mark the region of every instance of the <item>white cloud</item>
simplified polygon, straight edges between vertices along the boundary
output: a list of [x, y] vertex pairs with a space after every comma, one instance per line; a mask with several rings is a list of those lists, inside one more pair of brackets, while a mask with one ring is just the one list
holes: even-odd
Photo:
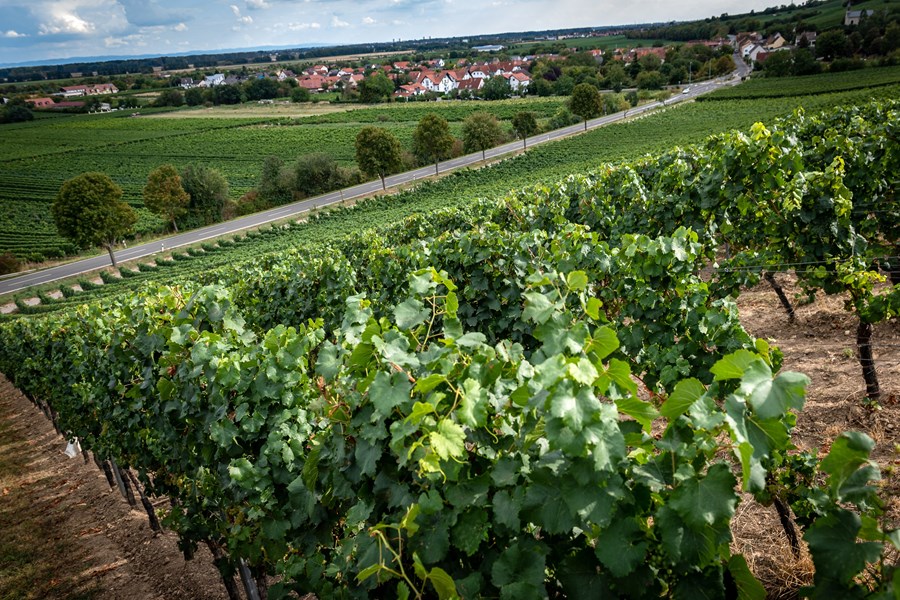
[[186, 24], [182, 22], [177, 24], [177, 25], [173, 27], [174, 30], [180, 32], [186, 31], [188, 28]]
[[377, 22], [374, 18], [367, 16], [362, 19], [362, 23], [366, 25], [371, 25], [376, 23]]
[[233, 13], [236, 17], [240, 17], [241, 16], [239, 7], [236, 5], [231, 4], [230, 7]]
[[5, 32], [4, 32], [2, 36], [2, 37], [9, 38], [15, 38], [28, 37], [28, 35], [27, 34], [19, 33], [14, 30], [9, 30]]
[[144, 47], [148, 45], [143, 35], [139, 34], [135, 34], [122, 37], [107, 36], [104, 40], [105, 47], [110, 48], [116, 48], [128, 46], [131, 47]]
[[95, 30], [94, 24], [87, 21], [82, 18], [72, 10], [62, 5], [57, 5], [52, 7], [47, 21], [41, 23], [39, 27], [39, 35], [70, 34], [89, 34]]
[[331, 26], [335, 28], [342, 28], [349, 27], [349, 23], [340, 19], [340, 18], [334, 15], [331, 22]]
[[321, 28], [321, 24], [316, 22], [302, 23], [288, 23], [286, 28], [292, 31], [299, 31], [311, 29], [317, 29]]
[[248, 9], [252, 9], [261, 10], [270, 8], [271, 5], [265, 0], [246, 0], [246, 5]]
[[239, 18], [239, 21], [244, 24], [252, 24], [253, 20], [251, 16], [247, 15]]

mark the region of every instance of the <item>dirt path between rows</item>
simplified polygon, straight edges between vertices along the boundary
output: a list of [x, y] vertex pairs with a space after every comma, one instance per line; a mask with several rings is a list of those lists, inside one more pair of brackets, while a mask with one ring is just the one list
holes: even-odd
[[0, 598], [85, 598], [127, 600], [217, 599], [226, 597], [220, 578], [205, 547], [190, 561], [185, 561], [176, 544], [176, 536], [170, 532], [156, 534], [150, 529], [146, 513], [132, 508], [117, 491], [110, 488], [104, 475], [93, 463], [86, 464], [81, 456], [70, 458], [64, 454], [66, 443], [55, 431], [48, 419], [0, 374], [0, 451], [5, 467], [0, 472], [0, 554]]
[[[9, 468], [0, 471], [0, 533], [11, 532], [20, 539], [34, 538], [35, 551], [6, 547], [0, 539], [0, 598], [58, 598], [177, 599], [226, 597], [221, 581], [204, 547], [193, 561], [185, 562], [171, 533], [153, 534], [144, 511], [131, 508], [94, 465], [64, 456], [65, 443], [42, 413], [34, 407], [4, 378], [0, 378], [0, 452]], [[764, 283], [742, 294], [738, 301], [744, 327], [753, 335], [771, 340], [785, 352], [784, 369], [805, 372], [811, 379], [806, 406], [799, 416], [795, 442], [799, 448], [827, 451], [833, 438], [846, 429], [864, 431], [876, 441], [874, 456], [884, 472], [882, 485], [889, 522], [900, 523], [900, 401], [900, 321], [877, 325], [873, 342], [883, 397], [877, 410], [864, 405], [865, 388], [855, 353], [855, 318], [844, 310], [841, 297], [820, 297], [812, 304], [798, 306], [796, 323], [790, 323], [771, 289]], [[758, 578], [766, 585], [771, 597], [792, 597], [800, 585], [811, 583], [811, 564], [808, 556], [794, 560], [773, 510], [744, 499], [734, 520], [735, 549], [744, 553]], [[42, 581], [23, 594], [4, 595], [27, 577]], [[790, 276], [778, 276], [791, 296], [795, 291]]]

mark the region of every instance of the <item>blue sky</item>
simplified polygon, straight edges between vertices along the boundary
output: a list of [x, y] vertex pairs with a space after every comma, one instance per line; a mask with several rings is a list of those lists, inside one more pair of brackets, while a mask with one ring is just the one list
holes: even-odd
[[733, 14], [762, 9], [774, 3], [760, 0], [690, 0], [682, 3], [669, 0], [391, 0], [87, 0], [0, 0], [0, 64], [88, 56], [158, 54], [246, 47], [374, 42], [427, 37], [461, 36], [512, 31], [616, 25], [656, 21], [702, 18], [727, 12]]

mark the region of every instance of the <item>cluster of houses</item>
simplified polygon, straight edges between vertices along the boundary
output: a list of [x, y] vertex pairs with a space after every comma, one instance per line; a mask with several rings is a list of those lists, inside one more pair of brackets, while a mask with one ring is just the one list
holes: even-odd
[[[369, 73], [380, 70], [390, 79], [403, 82], [393, 94], [398, 98], [408, 98], [429, 93], [444, 94], [457, 90], [467, 90], [475, 95], [491, 77], [500, 76], [507, 80], [512, 91], [519, 92], [527, 88], [531, 81], [527, 68], [528, 60], [520, 58], [510, 60], [467, 64], [464, 59], [453, 69], [445, 69], [445, 60], [437, 59], [416, 63], [400, 61], [387, 65], [370, 65], [366, 67], [340, 67], [321, 65], [314, 65], [297, 74], [284, 68], [273, 75], [279, 81], [295, 79], [298, 85], [312, 93], [356, 89]], [[195, 87], [208, 88], [224, 85], [241, 84], [249, 78], [219, 73], [207, 76], [197, 82], [191, 78], [183, 78], [180, 82], [181, 88], [188, 89]], [[266, 77], [264, 73], [255, 77]]]
[[752, 62], [764, 62], [768, 56], [775, 52], [790, 50], [801, 43], [804, 39], [810, 48], [814, 48], [817, 36], [816, 32], [801, 32], [796, 35], [793, 45], [779, 33], [764, 37], [757, 33], [743, 33], [737, 36], [734, 42], [734, 46], [741, 57]]
[[474, 95], [493, 77], [505, 78], [514, 94], [526, 90], [531, 81], [531, 77], [527, 69], [528, 62], [520, 57], [506, 61], [495, 60], [487, 62], [457, 65], [457, 69], [443, 69], [443, 61], [437, 61], [433, 64], [415, 67], [403, 62], [394, 63], [391, 67], [382, 67], [386, 70], [390, 69], [389, 77], [398, 78], [402, 73], [409, 82], [399, 86], [394, 95], [399, 98], [408, 98], [429, 93], [446, 94], [456, 90], [460, 92], [467, 91]]
[[[53, 95], [65, 99], [89, 96], [114, 94], [118, 92], [118, 88], [113, 83], [96, 83], [62, 87]], [[85, 106], [85, 102], [68, 100], [56, 101], [50, 97], [38, 97], [26, 100], [36, 109], [56, 109], [60, 110], [67, 109], [78, 109]], [[99, 111], [111, 111], [109, 103], [100, 103]]]

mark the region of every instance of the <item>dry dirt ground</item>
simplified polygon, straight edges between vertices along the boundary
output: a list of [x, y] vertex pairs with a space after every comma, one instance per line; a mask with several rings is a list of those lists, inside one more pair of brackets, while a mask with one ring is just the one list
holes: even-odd
[[147, 600], [227, 598], [220, 577], [207, 550], [201, 547], [192, 561], [185, 561], [172, 533], [155, 534], [150, 529], [146, 512], [131, 508], [117, 490], [111, 490], [104, 475], [92, 462], [86, 465], [81, 455], [71, 459], [65, 455], [66, 441], [55, 432], [49, 420], [13, 387], [7, 379], [0, 376], [0, 453], [4, 467], [0, 474], [0, 598]]
[[[0, 531], [16, 530], [20, 538], [34, 537], [35, 551], [14, 553], [0, 541], [0, 597], [155, 599], [224, 597], [223, 586], [204, 548], [193, 561], [185, 562], [172, 534], [153, 534], [141, 509], [131, 509], [117, 491], [110, 489], [102, 472], [80, 458], [70, 459], [63, 454], [65, 444], [39, 410], [32, 407], [5, 379], [0, 379], [0, 453], [13, 468], [0, 471]], [[883, 397], [877, 410], [864, 405], [865, 388], [854, 350], [856, 322], [851, 314], [844, 311], [842, 298], [819, 296], [814, 303], [798, 306], [796, 322], [790, 323], [769, 286], [763, 284], [742, 294], [738, 302], [745, 327], [751, 334], [773, 341], [785, 354], [784, 369], [805, 372], [811, 379], [806, 406], [799, 417], [795, 442], [799, 448], [826, 452], [835, 436], [848, 428], [865, 432], [878, 442], [873, 457], [882, 466], [888, 516], [895, 525], [900, 521], [900, 457], [896, 448], [900, 435], [900, 322], [877, 325], [873, 342]], [[734, 521], [735, 549], [742, 552], [772, 597], [794, 597], [798, 586], [811, 582], [811, 562], [805, 551], [799, 560], [793, 557], [774, 510], [744, 499]], [[6, 596], [10, 585], [36, 571], [41, 582], [30, 595]], [[790, 296], [795, 290], [789, 277], [781, 275], [780, 280]], [[41, 568], [48, 574], [41, 580]]]

